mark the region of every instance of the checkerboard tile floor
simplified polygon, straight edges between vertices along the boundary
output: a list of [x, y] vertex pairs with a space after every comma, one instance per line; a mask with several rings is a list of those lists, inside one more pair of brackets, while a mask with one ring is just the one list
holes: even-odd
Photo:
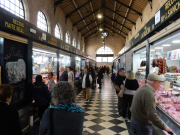
[[130, 124], [122, 121], [122, 117], [119, 117], [117, 107], [117, 103], [118, 101], [117, 96], [115, 92], [114, 86], [110, 79], [111, 78], [106, 75], [104, 77], [104, 81], [102, 84], [102, 89], [100, 90], [96, 88], [94, 89], [96, 90], [91, 90], [90, 102], [89, 103], [83, 100], [83, 95], [82, 91], [77, 97], [77, 101], [76, 104], [82, 107], [86, 111], [85, 114], [84, 127], [83, 131], [89, 133], [89, 135], [132, 135], [132, 132], [130, 128]]

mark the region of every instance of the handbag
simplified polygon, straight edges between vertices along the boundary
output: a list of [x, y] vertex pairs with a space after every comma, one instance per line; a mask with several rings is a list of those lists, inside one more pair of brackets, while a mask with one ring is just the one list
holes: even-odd
[[49, 115], [49, 123], [48, 128], [49, 126], [49, 131], [50, 135], [54, 135], [54, 123], [53, 118], [54, 108], [50, 108]]
[[120, 92], [118, 93], [118, 97], [122, 98], [124, 93], [125, 87], [126, 79], [125, 82], [122, 86], [121, 84]]

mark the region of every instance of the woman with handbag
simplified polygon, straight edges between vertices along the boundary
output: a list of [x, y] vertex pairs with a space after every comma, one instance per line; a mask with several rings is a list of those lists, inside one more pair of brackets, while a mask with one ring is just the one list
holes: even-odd
[[[136, 91], [139, 87], [138, 81], [135, 78], [135, 74], [134, 76], [133, 70], [132, 72], [131, 70], [127, 72], [127, 79], [125, 80], [123, 98], [122, 112], [123, 120], [126, 121], [127, 119], [127, 122], [130, 122], [131, 116], [130, 108], [131, 106], [133, 97]], [[126, 114], [128, 108], [128, 118], [126, 118]]]
[[52, 100], [55, 106], [54, 108], [49, 108], [45, 111], [39, 130], [39, 134], [42, 135], [82, 135], [83, 128], [84, 116], [85, 112], [81, 107], [74, 104], [75, 102], [76, 97], [74, 89], [73, 89], [71, 84], [67, 82], [58, 82], [52, 90]]

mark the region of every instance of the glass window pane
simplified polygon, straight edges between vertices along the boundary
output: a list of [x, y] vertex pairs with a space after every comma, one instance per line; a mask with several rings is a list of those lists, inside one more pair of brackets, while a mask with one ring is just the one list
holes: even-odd
[[107, 57], [103, 57], [103, 61], [102, 59], [103, 62], [107, 62]]
[[96, 57], [97, 62], [103, 62], [101, 61], [102, 57]]
[[24, 11], [23, 4], [21, 0], [0, 0], [0, 7], [4, 8], [5, 10], [9, 11], [19, 17], [23, 18], [24, 20]]
[[43, 13], [40, 11], [39, 10], [37, 17], [37, 27], [47, 32], [47, 28], [48, 26], [47, 21], [45, 17], [44, 13]]
[[108, 62], [112, 62], [113, 61], [113, 57], [108, 57]]
[[55, 37], [59, 38], [60, 40], [61, 38], [61, 34], [59, 26], [56, 24], [55, 29]]

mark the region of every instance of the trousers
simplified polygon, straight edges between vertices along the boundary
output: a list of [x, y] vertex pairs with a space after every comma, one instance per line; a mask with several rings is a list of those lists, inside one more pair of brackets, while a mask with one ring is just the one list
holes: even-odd
[[131, 116], [131, 127], [133, 131], [134, 135], [153, 135], [153, 129], [152, 125], [148, 124], [144, 122], [139, 121], [133, 118], [133, 116]]
[[123, 96], [123, 100], [122, 111], [122, 115], [124, 119], [126, 116], [127, 108], [128, 110], [128, 117], [130, 121], [131, 117], [131, 113], [130, 108], [132, 103], [133, 95], [129, 95], [125, 94]]
[[89, 89], [91, 88], [83, 88], [83, 93], [84, 99], [90, 100], [89, 99], [90, 92]]

